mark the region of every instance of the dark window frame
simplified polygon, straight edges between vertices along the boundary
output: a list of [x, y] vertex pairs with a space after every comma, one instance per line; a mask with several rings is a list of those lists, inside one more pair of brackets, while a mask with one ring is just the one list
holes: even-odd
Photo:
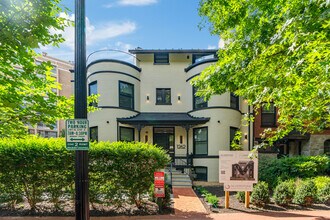
[[[261, 109], [261, 127], [267, 127], [265, 128], [272, 127], [277, 127], [276, 122], [277, 124], [277, 115], [276, 117], [277, 113], [276, 108], [274, 105], [274, 103], [270, 103], [272, 106], [273, 104], [274, 112], [263, 112], [264, 107], [263, 106], [262, 104]], [[265, 122], [264, 115], [273, 115], [273, 123], [271, 123], [271, 124], [267, 122], [266, 124]]]
[[[194, 166], [195, 174], [196, 174], [196, 178], [193, 178], [197, 181], [206, 181], [207, 183], [208, 179], [208, 167], [204, 166]], [[205, 179], [199, 178], [197, 176], [198, 174], [196, 172], [196, 168], [200, 168], [204, 169], [205, 167], [206, 171], [206, 178]]]
[[[193, 131], [193, 155], [208, 155], [208, 138], [209, 140], [208, 133], [208, 127], [206, 126], [202, 127], [194, 128]], [[196, 141], [195, 138], [195, 131], [199, 129], [206, 129], [206, 140], [204, 141]], [[199, 142], [206, 142], [206, 154], [196, 154], [196, 143]]]
[[[121, 108], [127, 109], [134, 110], [135, 99], [134, 84], [123, 81], [120, 81], [119, 79], [118, 86], [118, 106]], [[121, 93], [121, 89], [120, 88], [121, 84], [126, 84], [132, 86], [132, 95], [129, 95], [125, 93]], [[121, 96], [127, 97], [131, 99], [131, 105], [130, 107], [124, 106], [122, 106], [120, 100], [121, 100]]]
[[[154, 53], [154, 64], [169, 64], [169, 53], [164, 52], [160, 52], [158, 53]], [[165, 56], [165, 58], [160, 58], [157, 56]]]
[[[201, 58], [207, 56], [213, 55], [213, 59], [214, 57], [215, 59], [216, 55], [215, 53], [194, 53], [196, 54], [192, 54], [192, 64], [198, 63], [196, 61], [196, 60]], [[202, 61], [197, 61], [200, 62]]]
[[[98, 84], [97, 80], [94, 81], [88, 84], [88, 96], [90, 96], [94, 94], [97, 95], [98, 93]], [[91, 93], [91, 86], [92, 86], [95, 85], [96, 87], [96, 93]], [[89, 106], [92, 106], [97, 107], [98, 105], [98, 103], [96, 102], [93, 102], [89, 103]]]
[[[171, 88], [156, 88], [156, 103], [154, 104], [159, 105], [172, 105], [171, 98], [172, 98], [171, 95], [172, 95], [171, 92]], [[158, 91], [160, 90], [164, 91], [162, 93], [162, 100], [165, 100], [165, 102], [162, 102], [158, 101]], [[166, 101], [166, 90], [169, 90], [170, 94], [170, 101], [168, 104]]]
[[208, 106], [208, 101], [203, 100], [205, 101], [199, 105], [204, 105], [200, 107], [197, 107], [196, 102], [196, 100], [199, 98], [203, 98], [204, 100], [204, 97], [199, 97], [194, 94], [197, 92], [197, 88], [193, 86], [192, 86], [193, 102], [193, 110], [207, 108]]
[[[326, 139], [328, 140], [325, 140], [323, 146], [324, 144], [324, 154], [328, 155], [329, 156], [330, 156], [330, 139]], [[329, 145], [329, 146], [326, 146], [327, 142]]]
[[239, 100], [239, 96], [237, 96], [232, 92], [230, 92], [230, 107], [234, 109], [239, 110], [240, 106]]
[[[98, 126], [94, 126], [89, 128], [90, 136], [90, 141], [94, 141], [98, 142]], [[92, 129], [96, 129], [96, 138], [97, 139], [93, 140], [92, 135]]]
[[[230, 125], [229, 134], [229, 149], [232, 150], [231, 145], [232, 142], [234, 138], [236, 133], [239, 129], [239, 128], [231, 126]], [[233, 137], [231, 135], [232, 130], [235, 130]]]
[[133, 131], [132, 132], [132, 136], [133, 134], [132, 139], [132, 140], [128, 142], [132, 142], [135, 141], [135, 129], [130, 127], [120, 126], [119, 127], [119, 141], [125, 141], [123, 140], [122, 139], [122, 130], [120, 129], [125, 129]]

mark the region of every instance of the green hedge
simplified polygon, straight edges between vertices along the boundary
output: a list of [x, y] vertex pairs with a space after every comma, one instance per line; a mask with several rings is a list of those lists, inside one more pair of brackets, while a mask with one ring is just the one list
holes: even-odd
[[[14, 207], [15, 203], [19, 202], [24, 198], [26, 198], [32, 210], [36, 210], [38, 202], [47, 201], [53, 204], [56, 209], [60, 208], [63, 201], [73, 199], [74, 195], [74, 151], [66, 151], [64, 139], [47, 139], [34, 137], [30, 137], [26, 139], [0, 139], [0, 204], [6, 204]], [[164, 167], [168, 163], [169, 158], [166, 152], [155, 146], [143, 143], [137, 143], [117, 142], [113, 143], [105, 142], [92, 143], [89, 152], [89, 165], [90, 201], [92, 204], [97, 203], [117, 205], [119, 206], [125, 202], [134, 203], [140, 208], [142, 204], [142, 196], [147, 193], [150, 186], [153, 182], [153, 172]]]
[[330, 169], [330, 158], [325, 155], [321, 155], [317, 156], [306, 156], [286, 157], [279, 159], [265, 159], [259, 161], [259, 181], [266, 181], [273, 190], [279, 182], [284, 181], [289, 179], [300, 178], [309, 178], [327, 174]]

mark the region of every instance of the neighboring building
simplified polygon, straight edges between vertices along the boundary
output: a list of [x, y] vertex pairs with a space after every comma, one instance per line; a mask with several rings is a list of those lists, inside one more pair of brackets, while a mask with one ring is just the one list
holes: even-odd
[[195, 91], [191, 84], [191, 80], [200, 74], [203, 69], [217, 61], [216, 54], [217, 50], [186, 50], [182, 49], [162, 50], [146, 50], [138, 48], [128, 51], [136, 56], [134, 64], [116, 59], [97, 59], [88, 64], [87, 71], [88, 94], [100, 94], [98, 103], [93, 103], [101, 109], [88, 114], [90, 129], [91, 139], [102, 141], [141, 141], [159, 145], [168, 151], [176, 167], [183, 168], [195, 174], [197, 180], [218, 182], [219, 150], [230, 150], [230, 143], [237, 129], [242, 129], [243, 135], [242, 141], [244, 150], [250, 150], [252, 145], [253, 126], [240, 128], [242, 118], [249, 108], [244, 100], [229, 93], [212, 96], [208, 102], [201, 98], [194, 95]]
[[[41, 56], [36, 59], [36, 62], [50, 61], [53, 66], [52, 72], [52, 76], [56, 78], [56, 80], [61, 86], [61, 90], [53, 90], [58, 94], [56, 95], [64, 96], [68, 98], [73, 95], [73, 87], [72, 78], [73, 80], [72, 73], [69, 71], [73, 69], [73, 63], [65, 61], [48, 56], [45, 52]], [[36, 127], [29, 127], [29, 134], [37, 134], [43, 137], [57, 137], [61, 136], [61, 131], [65, 128], [65, 124], [64, 120], [59, 120], [54, 126], [53, 130], [42, 123], [43, 122], [38, 123]]]
[[[297, 155], [313, 155], [326, 154], [330, 155], [330, 130], [325, 130], [324, 132], [316, 134], [301, 134], [298, 132], [292, 132], [285, 137], [279, 140], [273, 146], [261, 151], [268, 153], [278, 153], [279, 156], [286, 155], [290, 156]], [[262, 141], [261, 137], [261, 133], [267, 128], [276, 128], [278, 125], [277, 120], [278, 116], [276, 107], [272, 104], [268, 107], [263, 107], [255, 114], [254, 129], [254, 141], [256, 145]]]

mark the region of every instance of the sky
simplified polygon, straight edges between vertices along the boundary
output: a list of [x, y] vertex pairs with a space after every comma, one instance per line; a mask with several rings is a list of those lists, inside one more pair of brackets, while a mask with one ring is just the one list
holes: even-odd
[[[94, 51], [108, 49], [125, 51], [139, 47], [146, 49], [213, 49], [218, 48], [219, 37], [211, 35], [207, 27], [201, 30], [198, 26], [203, 19], [198, 15], [199, 0], [86, 0], [86, 49], [87, 56]], [[46, 52], [49, 55], [63, 60], [70, 61], [74, 61], [74, 27], [67, 27], [64, 32], [55, 32], [62, 34], [66, 41], [57, 48], [48, 46], [40, 48], [42, 52]], [[60, 15], [74, 20], [74, 0], [63, 0], [61, 3], [63, 7], [67, 7], [70, 11], [66, 14]]]

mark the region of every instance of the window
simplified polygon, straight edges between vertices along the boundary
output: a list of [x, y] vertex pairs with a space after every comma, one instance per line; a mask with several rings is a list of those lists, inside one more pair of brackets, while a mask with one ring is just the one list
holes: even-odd
[[120, 141], [125, 141], [129, 142], [134, 141], [134, 128], [122, 127], [120, 127]]
[[90, 127], [90, 141], [98, 141], [98, 127], [96, 126], [94, 127]]
[[[89, 96], [98, 94], [97, 89], [97, 81], [95, 81], [91, 83], [90, 82], [89, 87], [88, 94]], [[90, 107], [91, 106], [97, 107], [97, 103], [95, 102], [89, 103]]]
[[324, 144], [324, 154], [328, 155], [329, 157], [330, 155], [330, 139], [329, 139], [325, 141]]
[[154, 56], [154, 64], [169, 64], [169, 54], [167, 53], [155, 53]]
[[264, 104], [261, 109], [261, 126], [264, 127], [275, 127], [276, 125], [276, 108], [273, 103], [268, 104]]
[[119, 107], [131, 109], [134, 109], [134, 85], [132, 84], [120, 81], [119, 82]]
[[239, 96], [237, 96], [233, 93], [230, 93], [230, 107], [235, 109], [239, 110]]
[[208, 171], [207, 167], [194, 167], [195, 173], [196, 175], [195, 180], [198, 181], [207, 181], [207, 171]]
[[193, 130], [193, 134], [194, 141], [193, 139], [194, 153], [196, 155], [207, 155], [208, 153], [208, 131], [207, 127], [204, 127], [200, 128], [196, 128]]
[[159, 105], [171, 105], [171, 89], [167, 88], [157, 88], [156, 91], [156, 104]]
[[204, 60], [211, 59], [215, 57], [215, 54], [205, 53], [201, 53], [203, 54], [193, 54], [192, 57], [192, 64], [200, 62]]
[[207, 107], [208, 104], [207, 101], [204, 100], [204, 97], [202, 97], [196, 96], [197, 88], [193, 87], [193, 109], [198, 109]]
[[[233, 150], [231, 145], [233, 140], [234, 140], [235, 135], [238, 129], [239, 128], [234, 127], [230, 127], [230, 140], [229, 144], [230, 148], [228, 149]], [[238, 142], [237, 144], [239, 144]]]

